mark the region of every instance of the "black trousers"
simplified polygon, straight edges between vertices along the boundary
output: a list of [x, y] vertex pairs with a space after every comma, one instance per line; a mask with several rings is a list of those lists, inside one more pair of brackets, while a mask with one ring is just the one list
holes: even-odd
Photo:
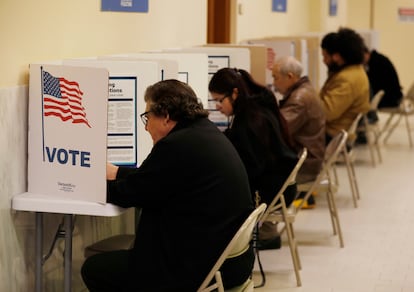
[[116, 251], [107, 252], [91, 256], [92, 257], [87, 258], [82, 267], [81, 272], [82, 278], [88, 289], [93, 292], [137, 291], [135, 290], [130, 290], [130, 262], [129, 262], [131, 258], [130, 251], [124, 250]]
[[[137, 275], [133, 273], [133, 265], [132, 261], [133, 257], [131, 251], [123, 250], [118, 251], [112, 251], [94, 255], [86, 259], [82, 267], [81, 272], [83, 280], [90, 292], [154, 292], [155, 287], [148, 288], [142, 287], [142, 282]], [[243, 284], [251, 275], [254, 265], [255, 257], [252, 245], [247, 251], [238, 257], [226, 260], [221, 269], [223, 283], [226, 289]], [[163, 291], [186, 291], [184, 289], [173, 287], [164, 287]], [[181, 280], [177, 278], [177, 283]]]

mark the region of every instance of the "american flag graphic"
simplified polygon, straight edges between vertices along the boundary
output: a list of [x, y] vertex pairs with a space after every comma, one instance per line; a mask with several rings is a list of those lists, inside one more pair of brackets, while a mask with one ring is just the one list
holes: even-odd
[[59, 117], [63, 122], [72, 121], [72, 123], [81, 123], [86, 124], [90, 129], [91, 127], [86, 117], [85, 109], [82, 104], [82, 98], [83, 92], [81, 91], [78, 83], [74, 81], [70, 81], [62, 77], [54, 77], [48, 71], [43, 71], [43, 100], [44, 116], [54, 116]]

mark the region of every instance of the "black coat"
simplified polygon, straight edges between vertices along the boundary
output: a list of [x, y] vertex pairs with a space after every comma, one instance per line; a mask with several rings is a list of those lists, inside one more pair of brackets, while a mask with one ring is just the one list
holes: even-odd
[[403, 96], [400, 85], [398, 75], [395, 68], [390, 60], [385, 56], [379, 53], [375, 50], [373, 50], [370, 55], [368, 66], [367, 74], [370, 82], [371, 90], [372, 95], [375, 95], [381, 89], [385, 91], [385, 93], [378, 106], [379, 108], [386, 107], [394, 107], [398, 106]]
[[[270, 108], [271, 105], [262, 104], [264, 103], [256, 97], [243, 101], [243, 104], [236, 104], [234, 108], [235, 116], [230, 128], [226, 130], [226, 134], [237, 150], [246, 168], [249, 178], [252, 196], [258, 191], [263, 202], [269, 204], [273, 199], [291, 172], [298, 160], [296, 153], [289, 147], [282, 134], [280, 122], [274, 113]], [[296, 194], [294, 191], [286, 195], [286, 202], [288, 206], [293, 200]]]
[[[141, 166], [137, 169], [119, 168], [117, 180], [108, 183], [108, 201], [124, 207], [142, 207], [142, 213], [136, 236], [135, 245], [132, 252], [134, 258], [130, 284], [134, 287], [132, 291], [195, 291], [204, 279], [223, 250], [244, 220], [254, 208], [250, 195], [247, 174], [238, 154], [226, 137], [206, 117], [193, 123], [177, 124], [171, 132], [157, 143]], [[236, 282], [246, 280], [252, 269], [255, 255], [251, 255], [245, 265], [238, 266], [239, 272], [232, 276]]]

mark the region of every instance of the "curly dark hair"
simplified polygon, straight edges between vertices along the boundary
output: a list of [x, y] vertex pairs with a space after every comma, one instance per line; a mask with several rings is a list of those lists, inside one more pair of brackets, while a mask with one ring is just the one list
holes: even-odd
[[178, 122], [185, 121], [194, 120], [198, 118], [207, 117], [209, 113], [208, 111], [204, 109], [202, 104], [191, 87], [185, 83], [174, 79], [170, 79], [168, 80], [160, 81], [148, 87], [146, 90], [144, 98], [145, 102], [149, 103], [149, 110], [157, 116], [165, 116], [168, 114], [171, 119]]
[[341, 55], [347, 65], [362, 64], [364, 60], [364, 49], [365, 43], [361, 36], [355, 31], [349, 28], [339, 28], [338, 32], [333, 32], [329, 33], [323, 37], [321, 44], [321, 48], [327, 51], [327, 53], [331, 55], [337, 53]]

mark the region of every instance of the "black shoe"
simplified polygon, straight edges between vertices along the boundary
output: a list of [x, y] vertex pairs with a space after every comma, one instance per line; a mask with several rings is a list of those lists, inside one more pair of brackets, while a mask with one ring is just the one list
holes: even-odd
[[367, 139], [364, 133], [360, 132], [358, 134], [357, 132], [357, 137], [355, 143], [355, 144], [360, 145], [366, 145], [367, 143]]
[[281, 239], [280, 235], [277, 236], [271, 239], [265, 240], [259, 240], [257, 243], [257, 248], [260, 250], [279, 249], [281, 248]]

